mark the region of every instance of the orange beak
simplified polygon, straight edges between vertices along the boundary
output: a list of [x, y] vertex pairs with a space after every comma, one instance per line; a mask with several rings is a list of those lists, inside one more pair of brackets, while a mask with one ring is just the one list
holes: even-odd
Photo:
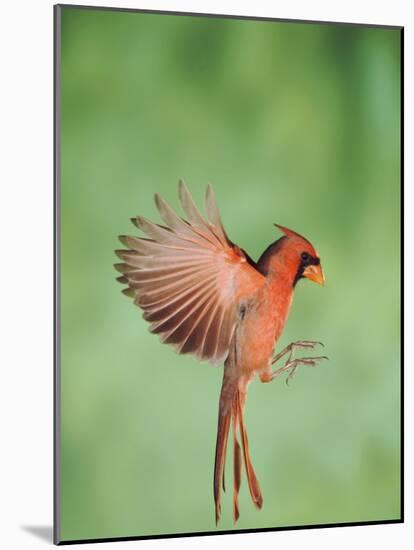
[[325, 277], [321, 266], [320, 264], [318, 265], [311, 265], [307, 267], [306, 268], [303, 273], [303, 276], [314, 282], [315, 282], [323, 286], [325, 283]]

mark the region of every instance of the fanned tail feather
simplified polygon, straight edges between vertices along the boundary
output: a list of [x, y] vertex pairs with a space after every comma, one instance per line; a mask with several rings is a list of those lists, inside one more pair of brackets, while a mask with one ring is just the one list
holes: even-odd
[[240, 445], [237, 438], [238, 420], [238, 410], [236, 406], [236, 398], [233, 401], [233, 519], [235, 524], [240, 516], [239, 509], [239, 502], [238, 502], [241, 483], [242, 465], [242, 457]]
[[223, 490], [225, 490], [224, 475], [224, 470], [228, 437], [231, 417], [231, 410], [224, 412], [219, 412], [215, 460], [214, 475], [214, 489], [215, 511], [216, 526], [218, 524], [221, 514], [221, 494], [220, 490], [222, 481], [223, 485]]
[[[242, 450], [250, 494], [255, 508], [261, 509], [263, 502], [261, 489], [252, 465], [250, 455], [247, 436], [243, 419], [243, 414], [245, 395], [238, 389], [237, 385], [227, 381], [225, 372], [220, 398], [218, 428], [216, 446], [214, 477], [215, 517], [217, 526], [221, 515], [221, 486], [225, 491], [224, 473], [229, 430], [232, 421], [233, 435], [233, 517], [235, 524], [239, 517], [239, 494], [241, 483], [242, 461]], [[240, 434], [242, 446], [240, 446], [237, 436], [237, 430]]]
[[240, 392], [237, 392], [235, 399], [237, 400], [239, 426], [241, 435], [244, 460], [248, 482], [249, 489], [253, 503], [259, 509], [262, 507], [263, 499], [259, 483], [257, 478], [251, 461], [248, 440], [243, 418], [243, 413], [244, 403], [242, 403]]

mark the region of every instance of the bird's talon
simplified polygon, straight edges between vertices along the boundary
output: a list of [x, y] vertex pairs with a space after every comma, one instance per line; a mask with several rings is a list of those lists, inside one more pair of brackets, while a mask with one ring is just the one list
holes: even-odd
[[294, 376], [298, 366], [302, 365], [306, 365], [312, 367], [318, 366], [318, 362], [324, 359], [328, 360], [328, 356], [308, 357], [300, 358], [296, 359], [292, 359], [290, 354], [289, 357], [284, 366], [280, 368], [273, 372], [271, 379], [273, 380], [281, 374], [289, 371], [288, 375], [285, 381], [288, 386], [290, 381]]
[[272, 364], [274, 364], [285, 355], [289, 352], [288, 362], [293, 361], [293, 356], [296, 349], [315, 349], [315, 347], [319, 345], [325, 347], [323, 343], [318, 341], [304, 340], [293, 342], [290, 344], [283, 350], [274, 356], [272, 360]]
[[294, 376], [297, 368], [297, 366], [294, 366], [291, 371], [288, 375], [286, 379], [286, 385], [289, 386], [289, 383], [291, 379], [293, 379]]

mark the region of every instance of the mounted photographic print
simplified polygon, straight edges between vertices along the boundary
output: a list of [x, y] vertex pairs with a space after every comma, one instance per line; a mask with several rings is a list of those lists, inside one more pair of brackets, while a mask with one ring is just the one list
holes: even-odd
[[62, 5], [55, 7], [55, 544], [398, 522], [402, 521], [401, 385], [402, 69], [402, 28]]

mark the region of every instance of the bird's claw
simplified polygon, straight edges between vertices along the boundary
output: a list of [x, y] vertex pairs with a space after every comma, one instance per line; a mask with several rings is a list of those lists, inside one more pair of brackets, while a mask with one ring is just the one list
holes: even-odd
[[322, 342], [309, 340], [302, 340], [294, 342], [290, 344], [283, 350], [273, 357], [272, 364], [276, 363], [280, 359], [285, 355], [290, 352], [289, 360], [290, 360], [295, 349], [305, 348], [306, 349], [313, 349], [318, 345], [324, 348], [324, 344]]
[[310, 348], [314, 349], [317, 345], [324, 347], [324, 345], [323, 343], [319, 341], [305, 340], [301, 340], [299, 341], [291, 343], [292, 347], [301, 347]]
[[328, 360], [328, 356], [319, 356], [317, 357], [307, 358], [303, 358], [288, 360], [284, 366], [278, 369], [273, 373], [272, 378], [273, 379], [282, 374], [286, 372], [290, 371], [286, 379], [286, 383], [288, 386], [290, 381], [295, 374], [297, 367], [301, 365], [307, 365], [313, 367], [317, 366], [319, 361], [324, 360]]

